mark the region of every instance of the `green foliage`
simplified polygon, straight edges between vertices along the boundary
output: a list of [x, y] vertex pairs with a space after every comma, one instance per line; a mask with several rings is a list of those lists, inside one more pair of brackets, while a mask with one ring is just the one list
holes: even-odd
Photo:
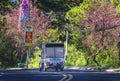
[[80, 3], [84, 1], [82, 0], [71, 0], [73, 1], [69, 0], [38, 0], [37, 2], [37, 6], [40, 8], [44, 9], [44, 11], [51, 11], [52, 10], [56, 12], [59, 11], [65, 11], [71, 8], [72, 7], [73, 7], [80, 4]]
[[84, 56], [84, 52], [81, 50], [78, 51], [78, 49], [77, 51], [74, 45], [73, 45], [69, 46], [68, 50], [69, 48], [68, 53], [68, 57], [67, 61], [65, 65], [70, 66], [84, 66], [86, 64]]
[[120, 5], [119, 3], [116, 7], [118, 13], [120, 13]]
[[120, 1], [118, 0], [110, 0], [111, 3], [116, 6], [120, 4]]
[[71, 8], [71, 10], [69, 10], [66, 14], [66, 18], [70, 20], [71, 22], [75, 22], [75, 23], [80, 21], [81, 17], [82, 19], [85, 13], [85, 10], [89, 10], [90, 9], [90, 5], [91, 1], [85, 0], [82, 2], [84, 3], [82, 3], [78, 6]]
[[41, 53], [41, 51], [39, 47], [36, 47], [34, 48], [35, 50], [30, 60], [31, 60], [31, 63], [27, 66], [30, 68], [39, 68], [40, 57], [39, 56]]
[[108, 48], [107, 50], [103, 50], [97, 57], [97, 59], [101, 65], [101, 67], [118, 67], [118, 61], [119, 63], [118, 55], [118, 51], [116, 47], [112, 48]]
[[[112, 22], [115, 22], [112, 25], [116, 24], [116, 21], [118, 20], [119, 23], [119, 20], [117, 19], [118, 17], [113, 17], [113, 18], [111, 18], [115, 14], [119, 15], [119, 14], [117, 14], [116, 12], [112, 12], [113, 9], [115, 9], [113, 8], [113, 5], [110, 4], [109, 2], [107, 3], [105, 2], [106, 0], [92, 0], [90, 1], [90, 0], [84, 0], [84, 2], [80, 4], [79, 6], [76, 6], [77, 7], [71, 8], [71, 10], [67, 12], [66, 17], [68, 19], [70, 20], [70, 23], [72, 23], [72, 25], [74, 27], [76, 26], [76, 27], [79, 27], [81, 29], [85, 27], [87, 28], [88, 24], [91, 24], [90, 28], [91, 27], [91, 29], [95, 26], [96, 28], [100, 26], [101, 27], [103, 25], [107, 24], [107, 22], [109, 22], [109, 26], [111, 25]], [[99, 37], [101, 32], [92, 32], [92, 33], [84, 34], [84, 33], [81, 34], [80, 32], [79, 35], [77, 34], [79, 37], [75, 37], [76, 38], [76, 42], [73, 42], [76, 47], [78, 50], [81, 50], [84, 51], [85, 55], [84, 55], [86, 59], [89, 58], [89, 64], [88, 65], [92, 65], [93, 66], [97, 65], [95, 64], [95, 60], [96, 60], [97, 62], [100, 62], [100, 65], [102, 65], [102, 66], [114, 66], [114, 65], [117, 66], [119, 61], [118, 61], [118, 59], [115, 59], [114, 60], [111, 57], [109, 57], [109, 55], [106, 54], [110, 52], [110, 54], [113, 53], [115, 50], [113, 50], [111, 51], [111, 48], [115, 46], [111, 46], [111, 44], [108, 43], [109, 41], [106, 41], [105, 39], [108, 39], [109, 37], [112, 39], [112, 38], [114, 38], [114, 37], [109, 36], [110, 34], [106, 34], [106, 33], [109, 33], [105, 31], [104, 34], [106, 34], [105, 36], [101, 35], [102, 37]], [[104, 50], [107, 52], [105, 54], [106, 56], [105, 56], [106, 58], [103, 59], [104, 58], [96, 59], [96, 56], [101, 57], [102, 55], [104, 56], [104, 52], [103, 52]], [[101, 22], [94, 22], [94, 21], [101, 21], [101, 20], [99, 20], [101, 18], [102, 19], [104, 20], [107, 19], [107, 22], [104, 22], [104, 21]], [[108, 48], [109, 49], [109, 51], [106, 51], [106, 49], [105, 48], [101, 49], [102, 47], [106, 46], [106, 47], [110, 47], [110, 48]], [[96, 40], [96, 38], [100, 38], [100, 43], [99, 40]], [[112, 43], [113, 44], [116, 43], [113, 39], [112, 42], [114, 42], [114, 43]], [[103, 17], [103, 15], [105, 15], [104, 17], [106, 17], [105, 19], [101, 17]], [[98, 46], [98, 43], [101, 44], [101, 46]], [[99, 12], [96, 14], [92, 12]], [[107, 13], [105, 13], [106, 10], [108, 10]], [[87, 24], [87, 21], [85, 20], [89, 19]], [[115, 58], [117, 58], [118, 56], [115, 56]], [[107, 16], [109, 16], [110, 13], [110, 17], [107, 17]], [[93, 24], [90, 22], [93, 21]], [[102, 63], [101, 60], [104, 60]], [[119, 10], [119, 6], [118, 6], [118, 10]], [[107, 27], [107, 26], [103, 26], [103, 27]], [[97, 18], [97, 17], [100, 17], [100, 18]], [[110, 18], [110, 19], [107, 19], [107, 18]], [[96, 25], [96, 23], [99, 23]], [[116, 55], [119, 53], [116, 53]], [[93, 16], [95, 14], [95, 16]], [[105, 23], [103, 24], [103, 22]], [[90, 15], [90, 18], [89, 18]], [[112, 33], [112, 32], [109, 32]], [[76, 35], [73, 35], [76, 36]], [[95, 59], [94, 59], [95, 56]], [[116, 1], [114, 0], [114, 1]], [[117, 3], [119, 3], [117, 2]], [[108, 8], [108, 7], [110, 7]], [[106, 9], [104, 10], [104, 9]], [[104, 14], [102, 15], [102, 14]], [[106, 14], [108, 14], [106, 15]], [[113, 19], [113, 18], [115, 18]], [[100, 24], [100, 23], [102, 23]], [[75, 32], [73, 31], [73, 32]], [[96, 36], [94, 37], [94, 36]], [[105, 37], [107, 37], [105, 38]], [[72, 41], [74, 41], [72, 40]], [[114, 55], [112, 54], [112, 55]], [[100, 9], [99, 8], [100, 8]], [[100, 10], [101, 10], [101, 11]], [[103, 10], [103, 11], [102, 10]], [[98, 20], [97, 19], [98, 19]], [[110, 21], [110, 22], [109, 21]], [[118, 24], [118, 23], [117, 23]], [[85, 24], [86, 24], [86, 25]], [[115, 31], [115, 30], [114, 30]], [[99, 34], [98, 34], [99, 33]], [[94, 35], [93, 35], [94, 34]], [[108, 37], [107, 36], [108, 36]], [[101, 50], [100, 49], [101, 49]], [[100, 50], [100, 51], [99, 51]], [[72, 59], [71, 59], [72, 60]], [[105, 60], [104, 59], [105, 59]], [[115, 64], [116, 63], [116, 64]]]
[[1, 44], [0, 49], [0, 66], [5, 67], [9, 67], [7, 66], [11, 67], [9, 66], [15, 66], [17, 61], [17, 59], [15, 57], [16, 47], [12, 44], [15, 43], [13, 40], [8, 37], [6, 33], [8, 29], [8, 27], [6, 23], [6, 19], [1, 15], [0, 16], [0, 46]]
[[109, 0], [110, 3], [115, 6], [116, 9], [119, 14], [120, 12], [120, 0]]
[[10, 8], [13, 8], [10, 2], [8, 1], [10, 0], [2, 0], [4, 1], [0, 1], [0, 14], [4, 15], [4, 14], [10, 10]]
[[[36, 5], [40, 10], [43, 9], [43, 11], [47, 12], [50, 11], [50, 19], [53, 19], [53, 22], [55, 19], [55, 22], [51, 24], [55, 27], [51, 29], [48, 29], [46, 32], [43, 27], [48, 28], [49, 28], [49, 24], [52, 22], [46, 24], [46, 19], [47, 19], [44, 14], [42, 13], [43, 16], [40, 18], [38, 16], [38, 14], [31, 9], [32, 12], [37, 15], [33, 15], [36, 16], [34, 22], [35, 20], [39, 18], [38, 22], [38, 24], [35, 24], [35, 22], [30, 23], [35, 25], [33, 26], [35, 29], [36, 27], [34, 26], [37, 25], [39, 26], [37, 27], [41, 27], [43, 28], [38, 28], [41, 30], [36, 29], [36, 30], [34, 33], [34, 42], [33, 40], [34, 45], [38, 45], [40, 43], [45, 42], [49, 42], [53, 41], [58, 42], [65, 42], [65, 31], [64, 24], [66, 23], [64, 19], [68, 19], [70, 21], [69, 25], [70, 24], [71, 29], [75, 27], [80, 29], [85, 29], [85, 23], [84, 25], [83, 22], [83, 20], [88, 18], [89, 13], [98, 9], [92, 9], [94, 5], [94, 3], [100, 3], [103, 1], [107, 1], [105, 0], [62, 0], [58, 1], [54, 0], [37, 0], [37, 4]], [[15, 21], [14, 23], [12, 19], [10, 25], [6, 24], [6, 19], [2, 16], [3, 15], [10, 11], [8, 10], [15, 6], [16, 5], [11, 5], [8, 0], [4, 0], [4, 1], [1, 0], [0, 3], [0, 13], [2, 12], [2, 15], [1, 14], [0, 17], [0, 63], [2, 66], [13, 66], [17, 65], [17, 62], [24, 62], [25, 54], [23, 54], [24, 52], [24, 48], [23, 50], [18, 47], [17, 46], [15, 40], [12, 39], [14, 35], [15, 37], [16, 35], [15, 39], [16, 37], [24, 33], [19, 34], [21, 33], [16, 34], [16, 30], [12, 29], [13, 28], [18, 25], [16, 23]], [[85, 66], [87, 58], [89, 58], [89, 66], [96, 66], [95, 62], [93, 61], [93, 57], [97, 50], [99, 50], [99, 49], [92, 39], [93, 35], [89, 35], [92, 33], [83, 33], [78, 31], [80, 30], [69, 30], [69, 36], [68, 59], [65, 65], [70, 66]], [[96, 60], [99, 62], [102, 67], [117, 67], [119, 63], [118, 50], [116, 46], [117, 45], [113, 45], [118, 42], [112, 40], [110, 41], [114, 43], [111, 45], [108, 45], [107, 41], [104, 39], [104, 41], [106, 41], [101, 44], [105, 44], [106, 48], [105, 48], [97, 54]], [[29, 67], [38, 68], [39, 66], [39, 56], [41, 52], [41, 49], [38, 47], [34, 46], [32, 47], [34, 50], [33, 55], [30, 56], [31, 64], [30, 62]], [[115, 7], [120, 14], [120, 1], [118, 0], [109, 0]], [[9, 37], [6, 35], [7, 31], [11, 25], [11, 31], [9, 31], [14, 33]], [[106, 35], [109, 34], [109, 38], [111, 39], [111, 32], [108, 32]], [[61, 14], [57, 14], [56, 12], [58, 11], [62, 12]], [[18, 41], [20, 41], [21, 38], [22, 42], [23, 37], [22, 35]], [[93, 18], [92, 16], [91, 20], [97, 20], [97, 17], [96, 19], [92, 19]], [[16, 17], [12, 17], [9, 12], [10, 18], [10, 17], [14, 18]], [[96, 37], [100, 37], [96, 34], [95, 35]], [[15, 15], [19, 12], [17, 12], [13, 14]], [[80, 26], [84, 27], [84, 28], [79, 28], [80, 27]], [[98, 10], [101, 12], [100, 10], [104, 8], [102, 8]], [[115, 31], [114, 30], [115, 35], [117, 35]], [[65, 12], [68, 10], [69, 10], [67, 13]], [[46, 18], [42, 19], [44, 16]], [[113, 22], [113, 20], [109, 21], [112, 22]], [[104, 16], [99, 15], [102, 17]], [[39, 25], [39, 23], [40, 23], [42, 24]], [[34, 9], [34, 10], [38, 11], [35, 9]], [[108, 18], [110, 18], [109, 15]], [[17, 19], [19, 17], [15, 18]], [[16, 21], [18, 21], [17, 20], [13, 20]], [[107, 36], [103, 37], [105, 38]], [[115, 37], [114, 35], [113, 39]], [[19, 44], [20, 46], [22, 45], [20, 44]], [[41, 33], [39, 32], [42, 31]]]
[[49, 29], [48, 32], [48, 36], [49, 42], [53, 41], [57, 41], [55, 42], [59, 41], [58, 36], [59, 38], [58, 28], [54, 29]]

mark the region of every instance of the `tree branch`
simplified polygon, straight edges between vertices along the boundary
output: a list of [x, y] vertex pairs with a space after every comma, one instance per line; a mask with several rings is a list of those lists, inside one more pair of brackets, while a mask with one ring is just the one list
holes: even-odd
[[120, 26], [120, 24], [116, 25], [110, 27], [97, 29], [93, 30], [94, 31], [96, 32], [103, 31], [111, 29], [116, 28]]
[[69, 25], [64, 27], [68, 30], [70, 30], [79, 31], [83, 33], [90, 32], [98, 32], [107, 30], [119, 27], [120, 25], [120, 24], [116, 25], [110, 27], [97, 29], [91, 30], [79, 30], [79, 28], [73, 28], [72, 26], [72, 29]]

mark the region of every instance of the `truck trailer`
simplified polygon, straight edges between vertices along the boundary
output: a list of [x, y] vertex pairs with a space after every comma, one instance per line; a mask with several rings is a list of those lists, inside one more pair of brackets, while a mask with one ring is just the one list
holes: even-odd
[[40, 64], [40, 70], [39, 68], [40, 71], [44, 70], [45, 71], [50, 68], [54, 68], [57, 72], [59, 68], [62, 72], [64, 68], [64, 44], [62, 43], [45, 43], [43, 44], [42, 45], [42, 51], [40, 57], [40, 61], [39, 66]]

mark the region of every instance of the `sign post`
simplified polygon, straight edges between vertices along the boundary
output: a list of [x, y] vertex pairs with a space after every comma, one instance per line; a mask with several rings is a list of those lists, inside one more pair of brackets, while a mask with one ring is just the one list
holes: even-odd
[[30, 48], [32, 45], [32, 33], [33, 35], [32, 31], [32, 27], [28, 26], [29, 27], [25, 27], [25, 28], [24, 41], [25, 45], [27, 48], [27, 55], [26, 59], [27, 69], [28, 67], [28, 66], [30, 59], [29, 60], [30, 52]]

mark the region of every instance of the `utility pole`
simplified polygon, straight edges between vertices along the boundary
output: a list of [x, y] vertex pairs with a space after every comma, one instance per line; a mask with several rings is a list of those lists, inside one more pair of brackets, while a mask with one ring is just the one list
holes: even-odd
[[68, 54], [68, 36], [69, 32], [68, 34], [68, 29], [67, 29], [69, 25], [68, 23], [65, 24], [66, 32], [66, 45], [65, 56], [65, 60], [67, 60]]

